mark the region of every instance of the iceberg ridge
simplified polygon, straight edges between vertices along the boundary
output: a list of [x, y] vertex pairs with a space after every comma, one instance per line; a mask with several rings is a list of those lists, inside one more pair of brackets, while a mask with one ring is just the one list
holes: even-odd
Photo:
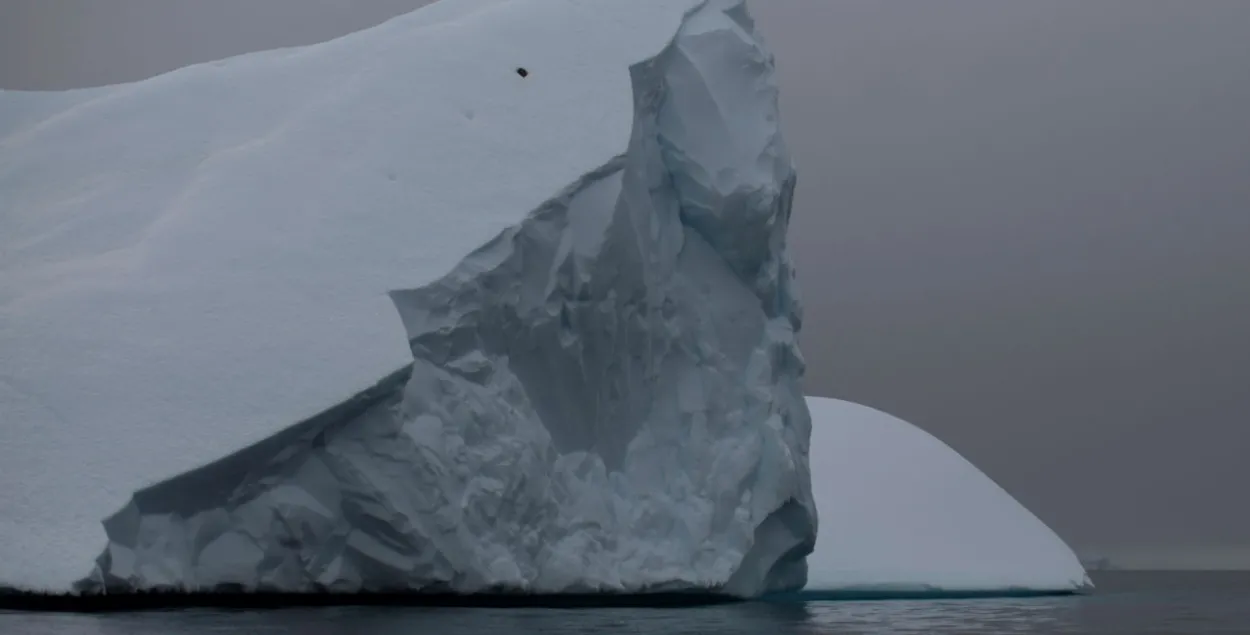
[[622, 154], [586, 174], [431, 283], [389, 293], [409, 339], [413, 362], [355, 398], [224, 459], [136, 492], [128, 504], [104, 523], [109, 543], [80, 591], [183, 589], [580, 593], [707, 590], [743, 597], [802, 588], [818, 525], [807, 456], [811, 422], [800, 386], [804, 366], [795, 340], [802, 318], [785, 241], [796, 174], [780, 134], [772, 62], [740, 0], [708, 0], [692, 5], [662, 52], [630, 67], [635, 113], [628, 146]]

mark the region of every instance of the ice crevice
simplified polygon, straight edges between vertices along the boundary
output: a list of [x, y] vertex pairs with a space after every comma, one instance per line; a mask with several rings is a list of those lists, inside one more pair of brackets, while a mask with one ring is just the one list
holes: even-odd
[[630, 68], [635, 110], [631, 137], [623, 153], [582, 176], [430, 284], [389, 293], [409, 339], [413, 362], [348, 401], [212, 464], [145, 488], [105, 523], [108, 545], [78, 589], [111, 591], [238, 588], [295, 591], [616, 592], [712, 590], [744, 597], [801, 588], [818, 527], [807, 453], [812, 424], [800, 387], [804, 364], [795, 342], [802, 315], [785, 240], [796, 176], [779, 129], [773, 64], [740, 0], [705, 0], [690, 11], [661, 53]]

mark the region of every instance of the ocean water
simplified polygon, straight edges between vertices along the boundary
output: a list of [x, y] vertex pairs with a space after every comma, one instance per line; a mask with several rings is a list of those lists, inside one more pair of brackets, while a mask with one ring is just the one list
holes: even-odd
[[761, 602], [682, 609], [525, 609], [349, 608], [290, 609], [260, 611], [186, 610], [97, 615], [0, 613], [0, 633], [7, 635], [405, 635], [616, 634], [677, 635], [681, 634], [848, 635], [904, 634], [1013, 635], [1209, 635], [1250, 633], [1250, 572], [1104, 572], [1093, 575], [1099, 588], [1094, 594], [1073, 597], [789, 602]]

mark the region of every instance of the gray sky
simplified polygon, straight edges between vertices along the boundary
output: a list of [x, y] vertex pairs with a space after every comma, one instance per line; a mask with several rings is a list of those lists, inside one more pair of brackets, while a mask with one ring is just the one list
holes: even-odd
[[[984, 0], [751, 0], [781, 67], [784, 122], [801, 171], [793, 237], [808, 311], [803, 342], [810, 369], [809, 392], [875, 405], [926, 428], [964, 453], [1078, 548], [1138, 553], [1250, 544], [1250, 263], [1250, 3], [1243, 0], [1051, 0], [1028, 2]], [[317, 41], [376, 23], [426, 0], [13, 0], [0, 3], [0, 87], [61, 88], [136, 79], [191, 63], [251, 50]]]

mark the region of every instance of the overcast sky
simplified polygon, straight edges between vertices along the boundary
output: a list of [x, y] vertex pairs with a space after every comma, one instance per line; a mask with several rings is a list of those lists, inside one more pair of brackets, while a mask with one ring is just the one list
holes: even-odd
[[[802, 342], [810, 369], [808, 392], [860, 401], [909, 419], [956, 447], [1081, 550], [1192, 549], [1250, 544], [1250, 151], [1250, 3], [1243, 0], [1034, 0], [751, 0], [781, 68], [784, 124], [801, 173], [792, 236], [808, 311]], [[63, 88], [137, 79], [184, 65], [253, 50], [318, 41], [373, 24], [422, 4], [424, 0], [10, 0], [0, 4], [0, 87]]]

